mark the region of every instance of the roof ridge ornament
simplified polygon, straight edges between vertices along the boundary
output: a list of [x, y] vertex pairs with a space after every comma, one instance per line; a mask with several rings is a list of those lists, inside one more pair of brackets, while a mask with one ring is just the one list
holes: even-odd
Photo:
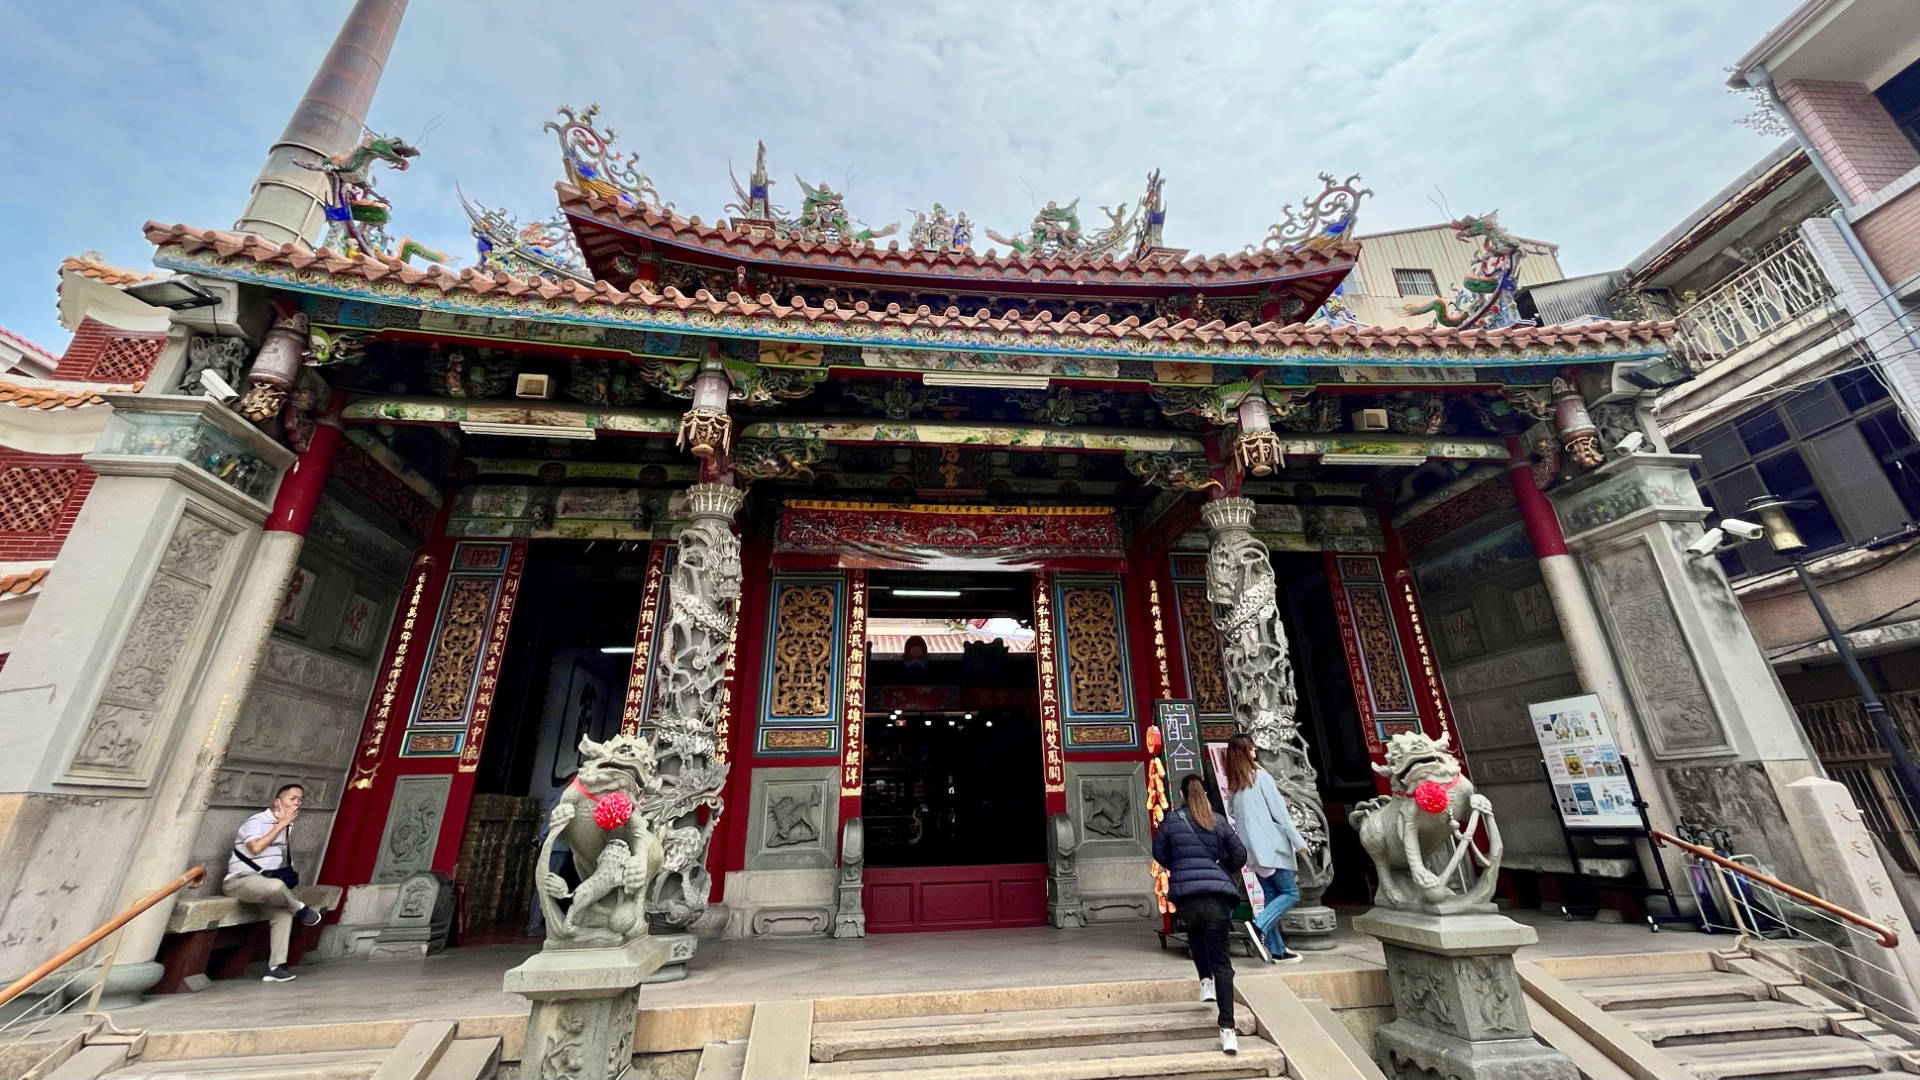
[[1287, 251], [1311, 242], [1329, 242], [1351, 236], [1361, 198], [1374, 194], [1371, 189], [1355, 187], [1360, 179], [1359, 174], [1352, 174], [1343, 181], [1337, 181], [1333, 174], [1324, 172], [1318, 175], [1325, 186], [1319, 194], [1302, 201], [1300, 210], [1296, 212], [1291, 202], [1282, 206], [1282, 220], [1271, 227], [1269, 234], [1258, 246], [1250, 245], [1244, 250], [1249, 254]]
[[600, 109], [597, 104], [590, 104], [583, 112], [562, 104], [556, 110], [567, 122], [546, 121], [542, 129], [556, 133], [569, 183], [596, 195], [637, 207], [671, 212], [673, 204], [662, 201], [650, 178], [638, 169], [638, 152], [621, 159], [611, 147], [617, 136], [611, 127], [602, 132], [593, 126]]
[[469, 220], [471, 233], [475, 239], [479, 268], [487, 271], [500, 270], [519, 276], [533, 275], [555, 280], [569, 279], [592, 285], [593, 279], [585, 264], [571, 229], [561, 215], [523, 225], [503, 209], [489, 208], [477, 202], [469, 202], [456, 183], [456, 194]]
[[936, 201], [928, 212], [909, 210], [916, 217], [907, 234], [909, 250], [940, 253], [970, 250], [973, 224], [964, 211], [951, 218], [942, 204]]
[[1479, 240], [1480, 252], [1451, 303], [1440, 295], [1422, 305], [1406, 305], [1404, 315], [1433, 314], [1435, 326], [1453, 329], [1494, 329], [1521, 323], [1513, 297], [1517, 287], [1517, 269], [1527, 255], [1548, 255], [1552, 250], [1548, 246], [1518, 238], [1499, 225], [1496, 210], [1481, 216], [1468, 215], [1450, 223], [1457, 239], [1466, 244]]

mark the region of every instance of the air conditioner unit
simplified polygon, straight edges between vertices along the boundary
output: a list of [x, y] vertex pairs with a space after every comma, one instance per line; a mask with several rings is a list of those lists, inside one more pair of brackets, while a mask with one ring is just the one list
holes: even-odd
[[550, 400], [553, 396], [553, 378], [545, 374], [519, 374], [516, 376], [515, 397], [524, 399]]
[[1383, 432], [1389, 429], [1388, 410], [1381, 408], [1363, 408], [1356, 413], [1354, 419], [1354, 430], [1362, 432]]

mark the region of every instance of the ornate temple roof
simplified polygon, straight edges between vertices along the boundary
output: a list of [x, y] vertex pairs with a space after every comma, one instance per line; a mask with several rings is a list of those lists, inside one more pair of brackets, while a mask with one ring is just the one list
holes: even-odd
[[1540, 363], [1550, 353], [1611, 355], [1663, 353], [1674, 324], [1635, 321], [1457, 331], [1443, 328], [1331, 327], [1288, 321], [1241, 323], [1124, 319], [1039, 316], [919, 309], [780, 300], [768, 295], [656, 292], [642, 284], [625, 291], [608, 283], [517, 276], [503, 271], [414, 267], [392, 259], [273, 244], [255, 235], [149, 221], [144, 235], [161, 250], [155, 260], [164, 266], [291, 289], [351, 296], [375, 303], [446, 307], [481, 316], [600, 321], [613, 325], [802, 340], [837, 339], [856, 344], [1160, 356], [1186, 355], [1252, 363], [1284, 359], [1290, 349], [1354, 358], [1358, 362], [1452, 351], [1500, 362], [1503, 356]]
[[76, 256], [68, 256], [62, 262], [60, 269], [62, 273], [74, 273], [110, 285], [123, 285], [148, 280], [157, 276], [151, 273], [132, 270], [108, 264], [100, 253], [89, 251]]
[[105, 399], [99, 395], [106, 392], [138, 392], [145, 384], [118, 385], [91, 383], [84, 384], [33, 379], [25, 380], [12, 380], [0, 379], [0, 403], [22, 408], [42, 410], [66, 409], [105, 404]]
[[730, 262], [767, 262], [823, 270], [919, 275], [962, 275], [981, 287], [1005, 283], [1059, 283], [1079, 288], [1118, 285], [1187, 289], [1256, 284], [1321, 274], [1344, 275], [1359, 255], [1358, 242], [1328, 235], [1290, 248], [1257, 248], [1231, 255], [1195, 256], [1159, 248], [1144, 254], [1013, 252], [956, 247], [936, 249], [901, 246], [898, 241], [844, 240], [783, 235], [771, 229], [739, 228], [730, 220], [711, 223], [681, 216], [668, 209], [600, 195], [564, 183], [556, 185], [562, 211], [573, 220], [590, 263], [598, 267], [613, 244], [593, 239], [596, 225], [678, 248], [712, 253]]

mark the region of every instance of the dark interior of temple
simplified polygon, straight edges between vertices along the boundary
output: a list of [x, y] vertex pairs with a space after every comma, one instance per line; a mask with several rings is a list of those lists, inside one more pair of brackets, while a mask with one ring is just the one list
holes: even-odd
[[[874, 646], [871, 638], [863, 811], [869, 866], [919, 867], [1042, 862], [1045, 815], [1034, 656], [996, 641], [969, 642], [960, 652], [932, 651], [911, 637], [899, 652]], [[871, 578], [869, 607], [874, 619], [911, 618], [965, 625], [990, 619], [1011, 619], [1031, 627], [1031, 578], [1024, 574], [940, 574], [875, 572]]]

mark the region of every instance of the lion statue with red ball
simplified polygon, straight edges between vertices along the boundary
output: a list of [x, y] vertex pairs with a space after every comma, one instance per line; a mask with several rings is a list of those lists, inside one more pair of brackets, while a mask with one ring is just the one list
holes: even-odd
[[[1374, 863], [1378, 879], [1374, 902], [1380, 906], [1442, 914], [1490, 909], [1503, 847], [1490, 800], [1477, 792], [1450, 750], [1447, 733], [1435, 739], [1417, 731], [1391, 736], [1385, 752], [1385, 765], [1373, 765], [1374, 771], [1388, 778], [1390, 794], [1359, 803], [1350, 815], [1362, 843]], [[1479, 870], [1478, 880], [1463, 894], [1450, 887], [1464, 859], [1471, 857]], [[1483, 852], [1474, 839], [1483, 828], [1488, 845]]]
[[[600, 743], [584, 736], [579, 745], [582, 764], [550, 814], [548, 833], [540, 851], [538, 893], [547, 928], [546, 948], [589, 948], [623, 944], [646, 933], [645, 894], [649, 883], [664, 861], [663, 845], [639, 811], [641, 802], [659, 791], [655, 757], [649, 745], [638, 736], [620, 733]], [[554, 844], [564, 835], [581, 880], [574, 888], [550, 869]], [[558, 905], [560, 899], [571, 902], [563, 913]]]

